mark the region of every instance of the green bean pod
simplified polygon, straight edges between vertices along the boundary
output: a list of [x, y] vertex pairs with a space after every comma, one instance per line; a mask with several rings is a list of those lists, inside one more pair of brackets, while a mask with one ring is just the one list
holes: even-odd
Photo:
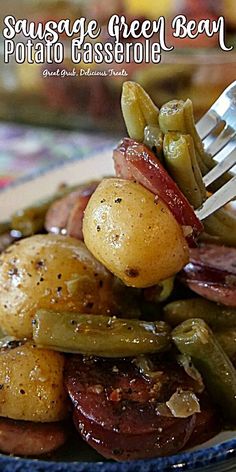
[[212, 215], [206, 218], [203, 222], [205, 231], [209, 236], [214, 238], [215, 242], [218, 244], [224, 244], [230, 246], [236, 246], [236, 215], [224, 208], [219, 210]]
[[50, 198], [39, 202], [33, 205], [22, 210], [19, 210], [12, 215], [11, 222], [11, 228], [19, 232], [22, 236], [26, 237], [37, 233], [41, 231], [44, 227], [45, 216], [48, 209], [51, 204], [54, 200]]
[[43, 230], [44, 226], [45, 218], [47, 212], [51, 204], [58, 199], [66, 195], [76, 189], [78, 185], [76, 186], [64, 186], [57, 192], [50, 197], [41, 200], [24, 209], [17, 211], [12, 215], [10, 225], [12, 229], [20, 232], [23, 237], [27, 237]]
[[150, 148], [151, 150], [157, 154], [159, 158], [162, 154], [163, 146], [163, 134], [159, 127], [160, 126], [148, 125], [144, 127], [144, 144]]
[[128, 81], [123, 84], [121, 100], [121, 107], [124, 119], [129, 136], [134, 139], [138, 141], [143, 142], [144, 136], [144, 129], [146, 125], [158, 125], [158, 120], [159, 110], [152, 101], [150, 97], [140, 85], [134, 82]]
[[174, 288], [174, 282], [175, 278], [174, 277], [170, 277], [166, 279], [162, 281], [161, 281], [156, 285], [143, 289], [144, 299], [147, 301], [152, 302], [156, 304], [163, 302], [167, 299], [168, 299], [172, 292]]
[[177, 100], [173, 100], [169, 102], [162, 106], [160, 111], [159, 118], [159, 123], [161, 130], [165, 133], [171, 131], [175, 131], [179, 132], [183, 134], [190, 134], [193, 140], [196, 153], [196, 156], [202, 175], [205, 175], [210, 169], [214, 167], [215, 163], [208, 153], [205, 152], [203, 144], [197, 132], [194, 120], [193, 109], [192, 103], [190, 99], [185, 100], [187, 101]]
[[220, 345], [210, 329], [204, 321], [200, 319], [189, 319], [176, 327], [172, 333], [172, 339], [182, 354], [190, 355], [195, 365], [202, 375], [205, 384], [212, 398], [222, 409], [223, 413], [231, 419], [236, 420], [236, 370], [228, 357]]
[[132, 82], [134, 85], [136, 89], [136, 93], [142, 112], [147, 124], [150, 125], [154, 125], [154, 126], [158, 124], [159, 109], [158, 108], [154, 103], [147, 92], [145, 91], [141, 85], [134, 82]]
[[236, 328], [236, 308], [226, 307], [219, 305], [215, 303], [202, 298], [196, 298], [192, 299], [180, 300], [169, 303], [163, 308], [164, 314], [164, 320], [168, 323], [173, 327], [187, 320], [194, 318], [200, 318], [204, 320], [213, 330], [225, 329], [230, 328]]
[[155, 353], [166, 349], [170, 343], [170, 327], [164, 322], [149, 322], [134, 320], [130, 320], [100, 315], [93, 315], [69, 313], [65, 312], [61, 313], [43, 310], [39, 310], [36, 314], [33, 324], [33, 339], [38, 346], [60, 351], [65, 352], [76, 353], [106, 357], [118, 357], [135, 356], [141, 354]]
[[196, 157], [195, 150], [192, 138], [190, 135], [181, 135], [180, 133], [172, 132], [168, 132], [164, 138], [164, 145], [163, 149], [167, 168], [170, 174], [178, 185], [181, 190], [194, 208], [200, 207], [206, 198], [206, 190], [203, 182], [201, 172]]

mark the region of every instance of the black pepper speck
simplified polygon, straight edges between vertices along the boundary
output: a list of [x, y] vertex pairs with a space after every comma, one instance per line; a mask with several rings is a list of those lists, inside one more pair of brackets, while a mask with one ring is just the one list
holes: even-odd
[[125, 275], [126, 275], [131, 278], [134, 278], [138, 276], [139, 275], [139, 271], [137, 269], [133, 268], [127, 268], [125, 271]]

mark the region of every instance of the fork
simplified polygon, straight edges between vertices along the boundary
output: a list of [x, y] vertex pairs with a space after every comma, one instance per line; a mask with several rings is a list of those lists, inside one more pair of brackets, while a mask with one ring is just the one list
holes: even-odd
[[[212, 106], [198, 122], [196, 126], [199, 135], [203, 142], [205, 148], [208, 153], [219, 161], [203, 178], [206, 188], [236, 164], [236, 80], [230, 85], [229, 85]], [[196, 214], [201, 221], [228, 203], [236, 197], [236, 175], [225, 184], [216, 192], [206, 200], [200, 208], [196, 210]]]

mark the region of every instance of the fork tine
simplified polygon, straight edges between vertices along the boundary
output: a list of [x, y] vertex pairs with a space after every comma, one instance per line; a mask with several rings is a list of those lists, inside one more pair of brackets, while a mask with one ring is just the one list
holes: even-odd
[[225, 122], [221, 121], [223, 122], [219, 122], [217, 126], [215, 127], [211, 133], [207, 135], [207, 137], [203, 140], [202, 141], [204, 145], [204, 149], [208, 149], [211, 145], [213, 142], [221, 132], [224, 128], [225, 126]]
[[214, 139], [212, 143], [206, 148], [207, 152], [213, 157], [225, 147], [232, 138], [234, 138], [236, 134], [236, 132], [231, 126], [227, 125], [225, 125], [225, 126], [216, 139]]
[[195, 211], [196, 214], [199, 219], [202, 220], [209, 216], [217, 210], [219, 209], [232, 200], [236, 195], [236, 175], [228, 182], [215, 193], [205, 201], [201, 208]]
[[221, 121], [219, 117], [214, 111], [210, 109], [198, 122], [196, 125], [197, 131], [201, 139], [204, 140], [216, 127], [219, 123]]
[[236, 116], [235, 112], [236, 90], [236, 81], [234, 81], [223, 93], [216, 101], [212, 106], [211, 108], [216, 114], [218, 116], [234, 129], [236, 128]]
[[216, 162], [220, 162], [224, 160], [236, 147], [236, 137], [234, 137], [234, 138], [230, 140], [218, 154], [214, 157], [214, 161]]
[[220, 177], [226, 172], [232, 168], [236, 163], [236, 149], [235, 149], [229, 154], [204, 176], [203, 181], [206, 187], [207, 187], [215, 181]]
[[[206, 187], [216, 180], [236, 164], [236, 115], [235, 111], [236, 107], [236, 81], [234, 81], [219, 97], [208, 111], [200, 120], [197, 124], [197, 130], [202, 140], [206, 138], [205, 145], [208, 144], [207, 151], [220, 162], [203, 178]], [[201, 221], [222, 207], [236, 197], [236, 175], [203, 203], [202, 207], [196, 210], [196, 214]], [[213, 142], [213, 133], [218, 137]], [[224, 126], [223, 129], [217, 129], [217, 126]]]
[[219, 122], [224, 120], [229, 125], [234, 129], [236, 128], [235, 101], [236, 101], [236, 80], [231, 84], [226, 89], [214, 103], [210, 109], [206, 113], [199, 121], [196, 126], [201, 139], [205, 139], [213, 130]]

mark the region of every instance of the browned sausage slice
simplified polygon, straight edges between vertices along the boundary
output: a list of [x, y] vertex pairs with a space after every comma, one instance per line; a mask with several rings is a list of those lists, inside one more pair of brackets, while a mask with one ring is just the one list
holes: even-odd
[[[73, 417], [75, 425], [82, 435], [90, 445], [96, 449], [99, 453], [107, 458], [112, 458], [118, 460], [138, 459], [142, 457], [139, 451], [143, 451], [144, 445], [143, 435], [134, 434], [132, 435], [125, 434], [121, 435], [117, 432], [111, 432], [99, 426], [92, 421], [87, 419], [75, 409]], [[193, 419], [195, 426], [189, 440], [185, 446], [186, 449], [203, 443], [219, 433], [220, 429], [220, 423], [215, 410], [210, 403], [207, 396], [201, 401], [201, 413], [196, 415]], [[181, 423], [176, 423], [174, 429], [172, 418], [165, 417], [165, 430], [166, 432], [164, 436], [160, 435], [159, 441], [160, 453], [155, 455], [167, 455], [173, 453], [173, 444], [176, 443], [176, 448], [181, 449], [182, 439]], [[153, 457], [156, 446], [157, 438], [157, 434], [155, 430], [154, 432], [149, 434], [148, 439], [148, 447], [145, 451], [145, 458], [149, 457]], [[181, 445], [178, 448], [178, 439]], [[162, 431], [160, 426], [159, 431]]]
[[202, 297], [223, 305], [227, 306], [236, 307], [236, 297], [235, 288], [226, 287], [219, 285], [197, 281], [190, 282], [188, 279], [187, 284], [190, 289]]
[[232, 247], [220, 246], [212, 244], [206, 244], [198, 248], [194, 248], [190, 250], [191, 262], [199, 265], [200, 266], [204, 267], [228, 274], [234, 274], [236, 277], [236, 248]]
[[27, 421], [21, 421], [4, 418], [0, 418], [0, 452], [23, 456], [36, 456], [48, 453], [54, 451], [64, 444], [68, 436], [67, 429], [64, 424], [60, 422], [50, 423], [35, 423]]
[[201, 413], [196, 415], [196, 422], [194, 430], [186, 446], [188, 448], [201, 444], [218, 434], [221, 428], [221, 423], [218, 415], [215, 409], [211, 404], [207, 395], [203, 394], [201, 398]]
[[209, 244], [200, 247], [191, 249], [190, 254], [190, 261], [185, 267], [181, 273], [180, 277], [182, 281], [186, 283], [190, 289], [205, 298], [229, 306], [236, 307], [236, 248], [233, 248]]
[[109, 459], [114, 459], [119, 461], [127, 460], [131, 460], [161, 456], [173, 454], [183, 448], [191, 434], [195, 423], [196, 414], [186, 420], [160, 416], [159, 421], [159, 427], [155, 422], [155, 428], [148, 433], [134, 434], [126, 434], [108, 430], [82, 415], [75, 409], [73, 417], [76, 428], [89, 445], [95, 449], [103, 456]]
[[142, 376], [132, 361], [128, 360], [90, 359], [79, 356], [73, 356], [68, 361], [65, 376], [66, 383], [69, 394], [75, 407], [74, 416], [75, 425], [85, 440], [104, 456], [120, 460], [153, 457], [174, 453], [183, 448], [190, 437], [196, 423], [196, 414], [185, 418], [176, 418], [172, 416], [165, 403], [178, 388], [186, 390], [193, 389], [194, 381], [176, 364], [161, 363], [155, 360], [155, 368], [156, 374], [155, 381]]
[[132, 180], [133, 176], [132, 173], [126, 163], [125, 156], [127, 149], [130, 145], [135, 143], [135, 141], [130, 139], [131, 138], [124, 138], [113, 151], [113, 156], [115, 171], [117, 176], [125, 179]]
[[51, 205], [46, 215], [45, 224], [45, 229], [49, 232], [58, 234], [64, 229], [67, 235], [83, 240], [82, 228], [82, 224], [84, 212], [90, 197], [95, 190], [99, 182], [100, 181], [93, 181], [79, 186], [78, 189], [72, 192], [66, 196], [58, 200]]

